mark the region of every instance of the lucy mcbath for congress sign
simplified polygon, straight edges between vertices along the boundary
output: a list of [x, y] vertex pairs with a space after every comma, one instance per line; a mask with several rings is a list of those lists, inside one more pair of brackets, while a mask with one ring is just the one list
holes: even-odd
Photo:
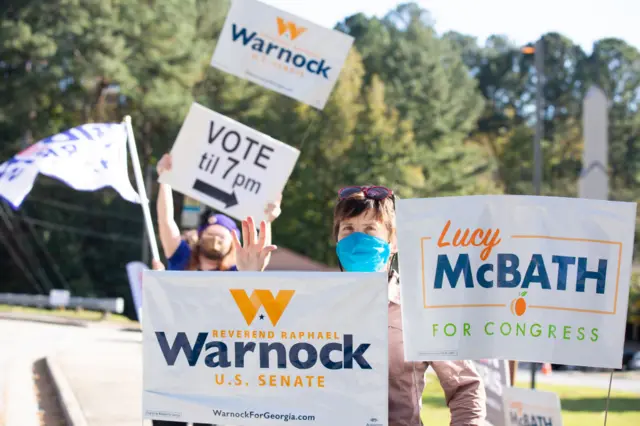
[[143, 406], [145, 419], [236, 425], [275, 425], [279, 424], [337, 426], [386, 426], [388, 375], [387, 273], [269, 272], [257, 273], [144, 271], [143, 361]]
[[400, 200], [397, 204], [399, 263], [401, 274], [405, 353], [409, 361], [493, 358], [610, 368], [621, 368], [635, 228], [636, 204], [593, 200], [546, 197], [511, 196], [471, 196]]

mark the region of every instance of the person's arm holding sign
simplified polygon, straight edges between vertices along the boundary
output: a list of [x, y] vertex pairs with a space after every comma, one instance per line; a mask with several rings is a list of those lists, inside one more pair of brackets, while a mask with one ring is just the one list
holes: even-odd
[[[186, 270], [192, 262], [193, 253], [189, 245], [182, 236], [174, 218], [172, 188], [166, 184], [160, 184], [157, 206], [157, 212], [161, 242], [169, 264], [169, 269]], [[243, 238], [246, 242], [245, 246], [254, 245], [259, 241], [265, 246], [271, 247], [271, 223], [281, 214], [280, 203], [283, 195], [279, 194], [275, 201], [268, 203], [264, 211], [267, 220], [261, 223], [259, 240], [256, 235], [254, 219], [250, 217], [243, 221]], [[243, 256], [244, 252], [238, 252], [241, 256], [237, 261], [239, 270], [250, 270], [248, 264], [252, 268], [259, 268], [264, 269], [270, 260], [270, 251], [275, 250], [275, 246], [269, 251], [264, 253], [264, 257], [258, 258]], [[166, 153], [157, 164], [158, 175], [172, 169], [171, 155]], [[242, 247], [235, 232], [230, 232], [237, 247]], [[253, 233], [249, 233], [246, 227], [250, 224]], [[201, 268], [205, 271], [211, 268]]]
[[[265, 209], [266, 220], [265, 233], [265, 245], [269, 247], [272, 243], [272, 232], [271, 225], [274, 220], [278, 218], [281, 213], [281, 206], [282, 194], [279, 194], [276, 201], [268, 203]], [[270, 252], [266, 258], [266, 264], [268, 264], [270, 260]]]
[[[157, 202], [157, 216], [160, 239], [164, 253], [167, 259], [172, 258], [182, 243], [182, 237], [178, 226], [174, 218], [174, 211], [172, 189], [169, 185], [160, 183]], [[158, 175], [170, 170], [172, 166], [171, 158], [170, 154], [164, 154], [157, 165], [157, 171]]]
[[458, 426], [456, 425], [482, 426], [484, 425], [486, 397], [485, 389], [481, 379], [470, 361], [433, 361], [429, 363], [434, 370], [444, 391], [446, 402], [450, 410], [451, 418], [451, 425]]

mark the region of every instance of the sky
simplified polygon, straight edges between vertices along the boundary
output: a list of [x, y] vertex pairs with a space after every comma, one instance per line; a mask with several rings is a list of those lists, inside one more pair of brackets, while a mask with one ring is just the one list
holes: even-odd
[[[529, 2], [521, 0], [413, 0], [430, 11], [435, 22], [436, 31], [440, 34], [452, 30], [477, 37], [481, 45], [490, 34], [503, 34], [516, 43], [524, 45], [539, 38], [541, 34], [553, 31], [561, 33], [580, 45], [587, 53], [591, 52], [593, 44], [596, 40], [607, 37], [614, 37], [622, 39], [640, 49], [640, 32], [638, 25], [640, 18], [640, 0], [538, 0]], [[369, 16], [375, 15], [381, 17], [403, 0], [260, 0], [264, 2], [331, 29], [335, 24], [350, 15], [361, 12]]]

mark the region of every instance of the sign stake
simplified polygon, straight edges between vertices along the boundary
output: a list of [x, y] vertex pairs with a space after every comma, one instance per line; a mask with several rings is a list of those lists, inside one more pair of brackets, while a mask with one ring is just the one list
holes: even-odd
[[131, 123], [131, 118], [128, 114], [124, 119], [124, 121], [127, 133], [127, 143], [129, 147], [136, 182], [142, 208], [151, 250], [152, 252], [153, 260], [160, 261], [160, 257], [155, 233], [149, 207], [149, 201], [147, 196], [136, 145], [133, 131]]
[[611, 390], [612, 386], [612, 382], [614, 370], [612, 369], [611, 368], [610, 374], [608, 390], [605, 411], [604, 426], [608, 425], [607, 424], [607, 419], [609, 407]]

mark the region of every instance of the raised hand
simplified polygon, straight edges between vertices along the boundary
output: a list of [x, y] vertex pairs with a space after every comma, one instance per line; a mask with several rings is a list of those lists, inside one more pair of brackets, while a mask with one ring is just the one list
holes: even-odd
[[279, 194], [276, 200], [273, 202], [268, 203], [266, 207], [264, 212], [266, 216], [267, 223], [271, 223], [278, 218], [281, 213], [281, 206], [282, 194]]
[[158, 162], [156, 168], [158, 175], [161, 175], [163, 172], [171, 170], [172, 166], [172, 158], [170, 153], [165, 153]]
[[242, 237], [244, 245], [241, 244], [235, 232], [232, 233], [234, 243], [236, 252], [236, 266], [239, 271], [263, 271], [269, 263], [271, 253], [278, 248], [274, 245], [266, 245], [271, 241], [270, 228], [264, 220], [260, 224], [260, 230], [259, 237], [256, 233], [255, 223], [252, 217], [248, 217], [246, 220], [242, 221]]

